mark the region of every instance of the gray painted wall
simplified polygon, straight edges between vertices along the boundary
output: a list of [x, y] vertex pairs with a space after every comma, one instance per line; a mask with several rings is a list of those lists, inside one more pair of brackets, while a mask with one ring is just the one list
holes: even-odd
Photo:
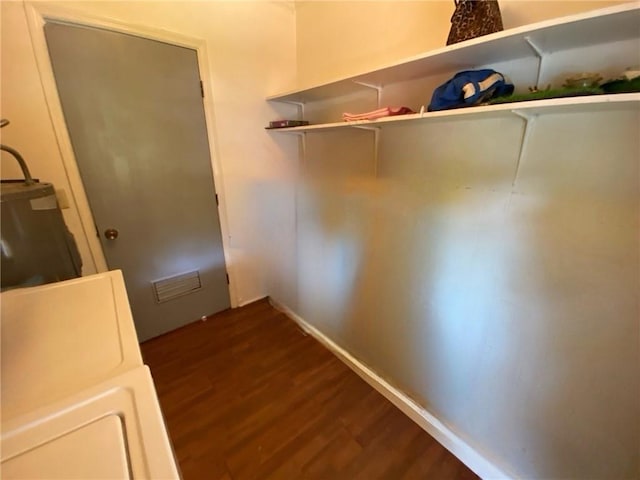
[[639, 472], [639, 317], [637, 295], [640, 290], [638, 259], [640, 148], [637, 140], [638, 112], [554, 115], [540, 118], [534, 128], [527, 153], [515, 177], [523, 122], [516, 117], [389, 128], [383, 131], [377, 178], [371, 160], [371, 132], [308, 134], [308, 157], [298, 200], [298, 314], [416, 400], [504, 470], [526, 478], [635, 478]]

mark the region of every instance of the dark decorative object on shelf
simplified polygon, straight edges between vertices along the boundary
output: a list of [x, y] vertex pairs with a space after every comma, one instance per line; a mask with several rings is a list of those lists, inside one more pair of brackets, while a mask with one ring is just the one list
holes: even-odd
[[451, 27], [446, 44], [449, 45], [482, 36], [504, 30], [499, 5], [497, 0], [454, 0], [455, 4], [455, 10], [451, 18]]
[[308, 121], [296, 120], [277, 120], [275, 121], [270, 121], [268, 127], [264, 127], [267, 129], [287, 128], [291, 127], [304, 126], [310, 125]]
[[607, 93], [631, 93], [640, 92], [640, 77], [636, 77], [632, 79], [626, 79], [626, 78], [607, 81], [607, 82], [601, 85], [602, 90], [603, 90]]

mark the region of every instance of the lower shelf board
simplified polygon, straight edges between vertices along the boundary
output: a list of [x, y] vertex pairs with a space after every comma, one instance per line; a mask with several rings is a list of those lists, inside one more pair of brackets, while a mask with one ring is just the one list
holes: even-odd
[[606, 111], [618, 111], [633, 110], [640, 111], [640, 93], [624, 93], [620, 94], [592, 95], [577, 97], [569, 97], [479, 106], [432, 112], [424, 112], [413, 114], [386, 117], [374, 120], [367, 120], [318, 124], [273, 130], [278, 133], [291, 133], [314, 132], [362, 127], [381, 128], [406, 122], [417, 122], [462, 120], [480, 118], [487, 118], [512, 114], [524, 114], [535, 115], [565, 113], [594, 113]]

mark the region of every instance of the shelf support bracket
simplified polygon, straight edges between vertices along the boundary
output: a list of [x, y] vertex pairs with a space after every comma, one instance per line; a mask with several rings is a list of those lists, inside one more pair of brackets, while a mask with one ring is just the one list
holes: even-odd
[[538, 62], [536, 80], [535, 88], [536, 87], [541, 89], [540, 82], [542, 77], [543, 67], [543, 63], [545, 52], [528, 36], [524, 37], [524, 39], [527, 44], [531, 49], [534, 53], [537, 58]]
[[353, 125], [351, 127], [374, 132], [374, 150], [373, 154], [374, 158], [374, 176], [377, 177], [378, 175], [378, 159], [379, 153], [380, 133], [381, 127], [377, 126], [357, 125]]
[[537, 115], [533, 115], [517, 110], [510, 110], [513, 114], [521, 118], [525, 121], [525, 126], [521, 142], [515, 171], [512, 183], [512, 188], [515, 187], [521, 166], [525, 157], [533, 128], [537, 119]]
[[356, 128], [364, 130], [373, 131], [379, 131], [380, 129], [381, 128], [376, 126], [360, 125], [356, 124], [354, 125], [349, 125], [353, 128]]
[[299, 138], [299, 146], [300, 164], [304, 169], [307, 162], [307, 137], [306, 132], [296, 132], [296, 134]]
[[281, 132], [290, 135], [297, 136], [299, 139], [299, 157], [302, 164], [306, 163], [306, 159], [307, 149], [306, 142], [307, 136], [306, 138], [307, 131], [283, 131]]
[[303, 102], [299, 102], [288, 100], [283, 100], [282, 103], [285, 103], [297, 106], [298, 108], [298, 119], [300, 120], [304, 120], [305, 116], [305, 103]]
[[376, 102], [377, 108], [380, 108], [381, 104], [381, 100], [382, 92], [383, 87], [381, 85], [377, 85], [359, 81], [357, 80], [352, 80], [352, 82], [358, 85], [375, 90], [376, 92]]
[[304, 165], [306, 164], [307, 156], [307, 132], [293, 132], [299, 137], [300, 143], [300, 156], [301, 164]]

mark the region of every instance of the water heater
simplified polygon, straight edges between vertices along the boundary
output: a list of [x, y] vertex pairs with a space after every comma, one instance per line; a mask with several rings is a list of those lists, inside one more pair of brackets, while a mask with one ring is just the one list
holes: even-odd
[[[65, 223], [58, 203], [53, 185], [49, 183], [42, 183], [32, 178], [24, 160], [18, 152], [10, 147], [0, 144], [0, 149], [12, 155], [20, 165], [25, 179], [17, 180], [1, 180], [0, 185], [0, 213], [1, 289], [38, 285], [77, 277], [81, 276], [82, 263], [74, 238]], [[2, 126], [6, 125], [8, 121], [2, 120]]]

